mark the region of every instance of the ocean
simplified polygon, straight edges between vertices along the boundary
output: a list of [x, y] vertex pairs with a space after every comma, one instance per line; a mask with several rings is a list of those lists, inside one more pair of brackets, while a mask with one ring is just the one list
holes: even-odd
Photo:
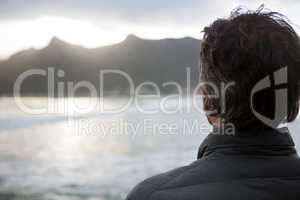
[[[124, 199], [129, 191], [139, 182], [150, 176], [167, 171], [180, 166], [188, 164], [196, 159], [197, 150], [203, 139], [209, 133], [210, 128], [203, 113], [188, 104], [188, 100], [179, 105], [174, 101], [164, 110], [156, 110], [158, 101], [149, 100], [142, 103], [142, 109], [132, 104], [121, 112], [111, 113], [106, 113], [102, 110], [92, 109], [85, 113], [75, 114], [70, 111], [75, 110], [74, 105], [66, 113], [64, 109], [51, 109], [41, 114], [34, 114], [26, 112], [17, 105], [14, 98], [0, 98], [0, 199], [12, 200], [119, 200]], [[47, 98], [23, 98], [27, 108], [39, 109], [47, 104]], [[299, 120], [290, 125], [296, 144], [300, 144], [299, 132], [300, 128]], [[107, 99], [107, 105], [120, 104], [120, 99]], [[84, 105], [89, 99], [81, 98], [77, 100]], [[66, 105], [64, 98], [62, 102]]]

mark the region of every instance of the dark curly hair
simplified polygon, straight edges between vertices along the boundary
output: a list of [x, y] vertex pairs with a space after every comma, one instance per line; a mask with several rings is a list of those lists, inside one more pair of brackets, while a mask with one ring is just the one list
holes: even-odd
[[[225, 96], [225, 101], [226, 111], [222, 112], [220, 99], [212, 98], [204, 98], [204, 108], [207, 110], [217, 110], [213, 115], [222, 118], [224, 121], [233, 123], [237, 128], [261, 128], [266, 126], [255, 117], [251, 109], [251, 90], [260, 80], [285, 66], [289, 68], [287, 74], [288, 79], [286, 87], [288, 92], [287, 111], [286, 122], [292, 122], [297, 116], [299, 108], [299, 103], [300, 55], [300, 45], [299, 38], [297, 34], [286, 17], [279, 13], [269, 11], [262, 6], [255, 11], [244, 11], [241, 8], [235, 9], [227, 19], [218, 19], [209, 26], [205, 27], [200, 56], [201, 62], [201, 81], [209, 81], [217, 85], [224, 83], [234, 82], [236, 84], [227, 89]], [[269, 117], [274, 116], [275, 110], [275, 99], [274, 94], [275, 88], [271, 88], [257, 94], [253, 100], [253, 106], [262, 114]], [[209, 95], [211, 91], [209, 87], [203, 87], [202, 92]]]

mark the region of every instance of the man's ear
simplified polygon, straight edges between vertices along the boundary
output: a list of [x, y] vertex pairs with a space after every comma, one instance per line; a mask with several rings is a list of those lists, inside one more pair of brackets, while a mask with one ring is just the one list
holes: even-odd
[[206, 115], [208, 121], [211, 125], [215, 127], [219, 127], [220, 125], [220, 118], [214, 116], [208, 115]]
[[209, 98], [207, 95], [203, 95], [203, 109], [205, 113], [206, 111], [206, 116], [208, 121], [211, 125], [215, 127], [219, 127], [220, 125], [220, 118], [213, 116], [209, 114], [208, 113], [210, 112], [211, 106]]
[[[213, 100], [209, 98], [209, 96], [208, 95], [204, 95], [202, 98], [203, 103], [203, 107], [204, 113], [205, 111], [208, 115], [212, 114], [216, 114], [215, 108], [214, 108], [213, 104]], [[208, 114], [209, 113], [211, 114]]]

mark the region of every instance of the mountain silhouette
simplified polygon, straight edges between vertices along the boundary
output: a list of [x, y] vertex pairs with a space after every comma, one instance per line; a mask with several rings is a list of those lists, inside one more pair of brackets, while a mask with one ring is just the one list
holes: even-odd
[[[127, 36], [125, 40], [119, 43], [102, 47], [90, 49], [77, 45], [70, 44], [56, 37], [52, 38], [48, 45], [41, 49], [30, 49], [18, 52], [6, 60], [0, 61], [1, 74], [0, 75], [0, 95], [12, 95], [14, 83], [19, 75], [28, 70], [33, 69], [46, 70], [51, 67], [55, 72], [55, 91], [57, 87], [56, 83], [59, 81], [64, 83], [71, 82], [75, 84], [81, 81], [87, 81], [93, 84], [97, 90], [102, 88], [109, 93], [128, 95], [129, 82], [123, 76], [115, 74], [106, 74], [103, 85], [100, 85], [100, 71], [109, 69], [112, 70], [121, 70], [129, 75], [132, 79], [135, 86], [147, 81], [153, 82], [161, 88], [163, 93], [172, 93], [177, 91], [176, 87], [163, 87], [163, 83], [172, 81], [180, 84], [183, 88], [187, 87], [186, 72], [189, 67], [191, 71], [191, 84], [193, 88], [198, 80], [198, 60], [200, 49], [200, 40], [188, 37], [177, 39], [167, 39], [153, 40], [143, 39], [131, 34]], [[22, 85], [22, 95], [31, 96], [43, 96], [47, 94], [47, 77], [40, 75], [34, 75], [25, 79]], [[78, 90], [78, 95], [86, 95], [88, 91], [83, 89]], [[57, 77], [58, 69], [64, 71], [64, 77]], [[67, 94], [67, 87], [65, 91]]]

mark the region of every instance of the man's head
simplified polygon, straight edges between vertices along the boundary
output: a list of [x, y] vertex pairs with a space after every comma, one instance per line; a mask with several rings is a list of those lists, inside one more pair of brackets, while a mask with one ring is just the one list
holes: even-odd
[[282, 68], [287, 66], [287, 102], [283, 106], [287, 106], [286, 121], [291, 122], [297, 117], [299, 106], [300, 84], [299, 86], [300, 74], [300, 42], [297, 34], [283, 15], [275, 12], [266, 12], [261, 8], [253, 12], [241, 12], [241, 8], [233, 11], [228, 19], [219, 19], [215, 21], [209, 26], [204, 28], [204, 35], [201, 52], [201, 81], [207, 81], [219, 87], [221, 83], [226, 84], [230, 82], [236, 83], [225, 91], [225, 108], [222, 108], [222, 104], [221, 99], [212, 98], [208, 97], [211, 92], [211, 88], [207, 86], [202, 88], [202, 92], [208, 96], [204, 98], [204, 106], [206, 110], [217, 110], [212, 115], [234, 124], [238, 128], [261, 128], [266, 126], [253, 114], [253, 108], [263, 115], [270, 118], [274, 117], [276, 111], [275, 106], [275, 87], [269, 87], [259, 92], [252, 96], [251, 92], [256, 84], [266, 77], [271, 75]]

